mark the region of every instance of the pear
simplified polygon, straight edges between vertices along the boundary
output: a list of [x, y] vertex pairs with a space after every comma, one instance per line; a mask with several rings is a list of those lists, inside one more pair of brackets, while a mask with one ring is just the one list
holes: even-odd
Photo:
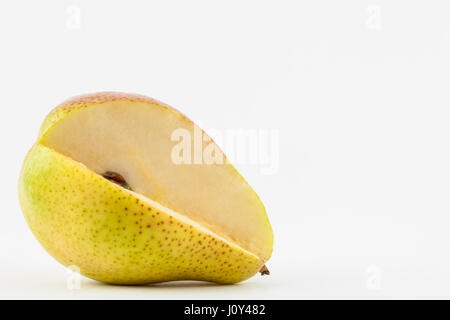
[[[19, 180], [19, 198], [26, 221], [39, 242], [57, 261], [66, 266], [76, 265], [84, 276], [103, 282], [117, 284], [136, 284], [180, 280], [198, 280], [222, 283], [235, 283], [248, 279], [259, 271], [263, 274], [269, 273], [265, 264], [272, 254], [273, 236], [271, 227], [263, 205], [258, 196], [230, 163], [218, 146], [197, 126], [181, 113], [161, 102], [141, 95], [105, 92], [80, 96], [67, 100], [51, 111], [42, 124], [37, 140], [25, 158]], [[202, 146], [195, 145], [191, 139], [201, 140]]]

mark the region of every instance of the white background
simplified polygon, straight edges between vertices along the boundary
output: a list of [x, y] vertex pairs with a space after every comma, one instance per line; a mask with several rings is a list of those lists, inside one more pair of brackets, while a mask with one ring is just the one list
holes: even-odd
[[[0, 67], [1, 143], [0, 298], [78, 298], [207, 299], [390, 298], [450, 298], [450, 89], [450, 4], [446, 1], [210, 1], [84, 1], [80, 0], [30, 1], [0, 1]], [[60, 102], [73, 95], [103, 90], [112, 90], [144, 94], [161, 100], [177, 108], [204, 127], [222, 130], [279, 130], [279, 141], [275, 151], [279, 157], [278, 170], [272, 175], [261, 174], [260, 166], [237, 164], [238, 168], [260, 196], [266, 206], [275, 234], [274, 254], [268, 265], [272, 274], [268, 277], [257, 276], [241, 284], [228, 286], [186, 282], [137, 287], [108, 286], [83, 277], [80, 291], [67, 288], [68, 272], [42, 249], [29, 230], [22, 215], [17, 198], [17, 180], [24, 156], [35, 140], [39, 126], [47, 113]]]

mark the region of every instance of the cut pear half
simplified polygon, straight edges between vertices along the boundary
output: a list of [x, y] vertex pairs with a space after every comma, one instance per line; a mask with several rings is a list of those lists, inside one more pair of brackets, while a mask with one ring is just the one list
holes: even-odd
[[[149, 202], [151, 207], [161, 206], [161, 210], [192, 226], [218, 238], [257, 258], [263, 264], [271, 257], [273, 240], [272, 230], [263, 205], [258, 196], [231, 164], [220, 149], [205, 132], [182, 114], [161, 102], [139, 95], [106, 92], [81, 96], [68, 100], [53, 110], [47, 117], [42, 125], [37, 144], [84, 166], [98, 176], [106, 176], [111, 184], [118, 184], [137, 199]], [[198, 150], [198, 140], [202, 144]]]

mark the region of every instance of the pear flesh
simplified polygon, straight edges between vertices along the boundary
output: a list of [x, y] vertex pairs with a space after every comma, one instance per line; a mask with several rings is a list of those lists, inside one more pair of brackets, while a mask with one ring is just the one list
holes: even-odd
[[[82, 274], [100, 281], [126, 284], [181, 280], [203, 280], [224, 283], [234, 283], [247, 279], [259, 271], [267, 275], [265, 263], [271, 256], [273, 239], [272, 232], [264, 207], [256, 194], [208, 136], [191, 121], [175, 110], [153, 99], [135, 95], [114, 93], [100, 93], [73, 98], [53, 110], [43, 123], [37, 142], [26, 157], [19, 182], [19, 198], [28, 224], [45, 249], [64, 265], [78, 265]], [[216, 159], [223, 159], [215, 163], [177, 163], [173, 153], [179, 140], [174, 139], [174, 132], [180, 132], [193, 138], [200, 132], [202, 141], [208, 142], [202, 148], [213, 148]], [[183, 140], [186, 152], [195, 155], [194, 146]]]

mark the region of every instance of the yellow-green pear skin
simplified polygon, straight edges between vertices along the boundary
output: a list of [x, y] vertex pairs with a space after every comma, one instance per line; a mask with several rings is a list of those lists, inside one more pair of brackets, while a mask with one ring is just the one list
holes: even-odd
[[83, 165], [37, 142], [28, 153], [24, 162], [19, 181], [19, 198], [26, 219], [34, 234], [45, 249], [64, 266], [76, 265], [83, 275], [104, 282], [118, 284], [141, 284], [177, 280], [202, 280], [220, 283], [235, 283], [250, 278], [263, 267], [264, 262], [255, 255], [193, 224], [178, 218], [163, 208], [159, 207], [93, 172]]

